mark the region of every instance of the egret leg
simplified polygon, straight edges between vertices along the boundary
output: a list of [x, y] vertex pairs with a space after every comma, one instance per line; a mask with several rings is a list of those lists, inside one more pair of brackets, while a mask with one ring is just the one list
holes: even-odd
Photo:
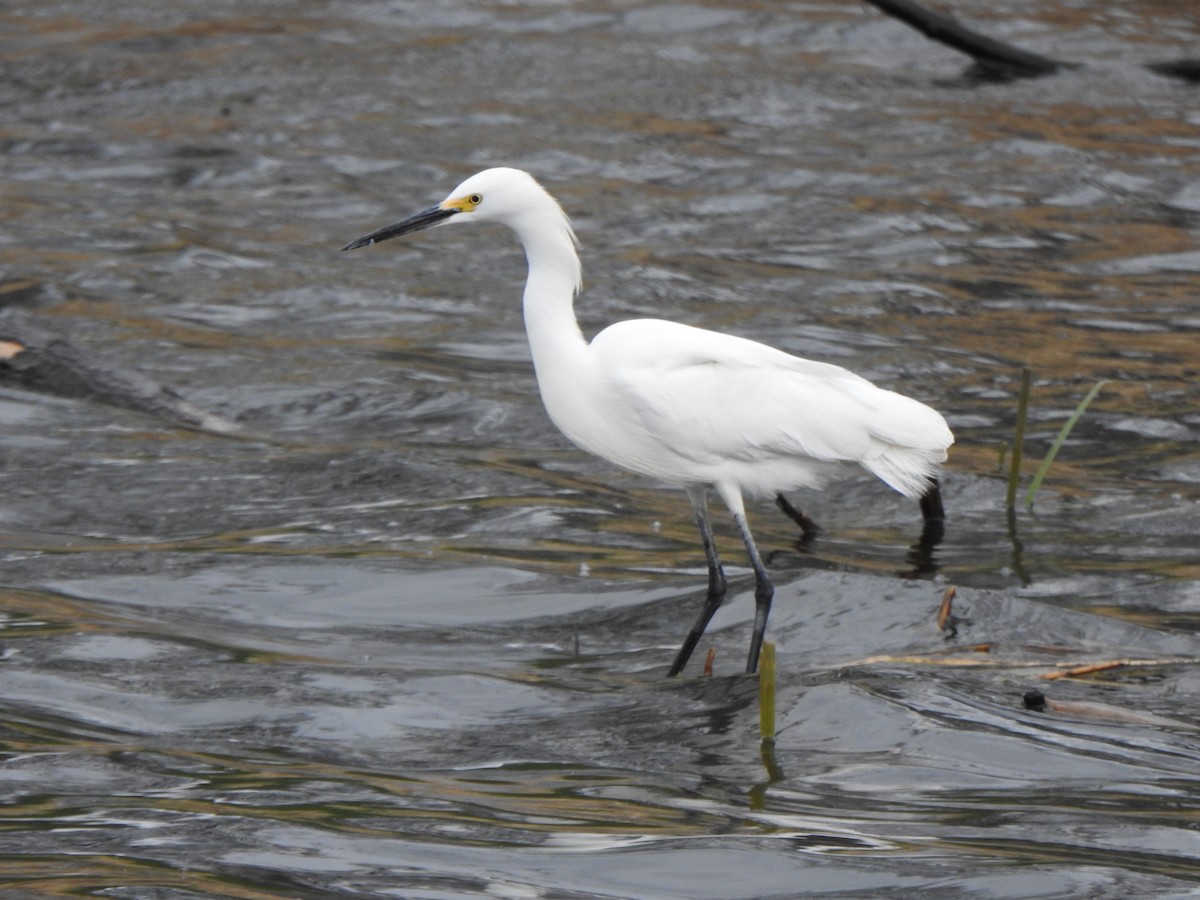
[[774, 589], [755, 544], [743, 511], [734, 511], [733, 517], [744, 542], [756, 578], [755, 595], [755, 617], [746, 670], [746, 674], [753, 674], [757, 671], [758, 661], [773, 597]]
[[789, 502], [782, 492], [776, 494], [776, 506], [799, 527], [804, 538], [813, 538], [820, 532], [820, 527], [815, 521]]
[[924, 554], [932, 563], [932, 550], [943, 540], [945, 514], [938, 481], [930, 478], [930, 485], [920, 499], [919, 503], [923, 518], [923, 526], [921, 536], [917, 546], [921, 548]]
[[688, 494], [700, 533], [708, 568], [708, 586], [704, 603], [699, 616], [686, 637], [668, 673], [669, 678], [678, 675], [685, 666], [713, 616], [724, 600], [727, 590], [727, 583], [719, 559], [708, 515], [705, 488], [688, 488]]
[[937, 478], [931, 478], [925, 492], [919, 499], [919, 503], [923, 518], [923, 525], [919, 540], [910, 547], [907, 557], [913, 568], [904, 576], [914, 578], [934, 573], [939, 569], [933, 552], [942, 542], [945, 530], [945, 514]]
[[920, 508], [924, 519], [927, 523], [933, 521], [941, 521], [945, 519], [945, 513], [940, 491], [940, 486], [937, 478], [931, 478], [928, 488], [919, 501]]

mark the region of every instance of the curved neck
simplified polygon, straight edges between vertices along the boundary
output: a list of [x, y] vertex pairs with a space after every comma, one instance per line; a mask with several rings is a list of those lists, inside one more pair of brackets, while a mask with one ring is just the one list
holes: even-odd
[[554, 208], [555, 220], [528, 221], [516, 229], [524, 245], [528, 263], [528, 275], [524, 293], [524, 319], [539, 391], [550, 418], [568, 438], [578, 443], [586, 440], [576, 429], [578, 406], [589, 402], [582, 395], [595, 386], [590, 349], [582, 334], [574, 313], [573, 300], [580, 283], [581, 268], [569, 224], [560, 211]]
[[557, 365], [586, 345], [576, 319], [573, 307], [574, 296], [580, 285], [581, 269], [573, 234], [565, 217], [556, 209], [534, 220], [520, 223], [516, 230], [524, 246], [528, 264], [528, 274], [524, 294], [524, 317], [535, 365], [540, 381]]

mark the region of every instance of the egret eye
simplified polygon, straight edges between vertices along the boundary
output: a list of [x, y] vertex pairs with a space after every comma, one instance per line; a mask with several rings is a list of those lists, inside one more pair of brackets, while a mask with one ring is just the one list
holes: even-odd
[[482, 203], [483, 199], [482, 195], [476, 193], [469, 196], [468, 200], [472, 206], [476, 206]]

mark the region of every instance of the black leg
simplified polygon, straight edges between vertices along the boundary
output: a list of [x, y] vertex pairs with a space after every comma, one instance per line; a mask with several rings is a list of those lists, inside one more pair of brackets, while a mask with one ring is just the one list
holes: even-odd
[[722, 604], [727, 591], [727, 583], [719, 560], [707, 511], [707, 505], [704, 488], [688, 489], [704, 549], [708, 570], [708, 586], [704, 603], [699, 616], [686, 637], [668, 673], [669, 678], [675, 676], [683, 670], [715, 612]]
[[921, 511], [926, 523], [934, 521], [944, 521], [945, 513], [940, 492], [940, 486], [937, 478], [931, 478], [928, 488], [919, 501]]
[[776, 506], [800, 528], [803, 538], [808, 539], [814, 537], [819, 533], [820, 528], [816, 522], [790, 503], [783, 493], [776, 493]]
[[907, 559], [913, 568], [902, 573], [903, 577], [914, 578], [926, 576], [937, 572], [939, 567], [934, 556], [935, 549], [943, 541], [945, 513], [937, 479], [931, 478], [926, 492], [918, 499], [923, 518], [923, 525], [919, 540], [909, 548]]
[[919, 502], [923, 518], [922, 534], [916, 547], [923, 551], [923, 556], [927, 558], [931, 572], [937, 567], [932, 565], [932, 550], [943, 541], [945, 526], [945, 513], [937, 479], [931, 479], [928, 489]]
[[755, 595], [755, 617], [746, 670], [746, 674], [753, 674], [757, 671], [758, 661], [773, 597], [773, 587], [754, 542], [744, 514], [735, 512], [734, 519], [743, 539], [756, 578]]

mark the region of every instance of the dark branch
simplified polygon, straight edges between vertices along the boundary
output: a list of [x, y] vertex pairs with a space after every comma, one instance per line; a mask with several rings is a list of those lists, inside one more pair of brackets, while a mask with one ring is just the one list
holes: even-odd
[[865, 0], [881, 11], [907, 24], [933, 40], [937, 41], [971, 57], [984, 74], [996, 78], [1034, 77], [1053, 73], [1065, 68], [1073, 68], [1075, 64], [1044, 57], [988, 37], [965, 27], [952, 18], [932, 11], [910, 0]]
[[1200, 60], [1194, 59], [1183, 59], [1158, 63], [1147, 64], [1146, 68], [1160, 75], [1180, 79], [1195, 84], [1200, 84]]
[[226, 435], [239, 432], [236, 425], [197, 408], [169, 388], [156, 382], [140, 372], [93, 353], [36, 324], [31, 316], [17, 310], [5, 310], [0, 315], [0, 384], [10, 384], [36, 391], [82, 399], [133, 410], [199, 430]]

